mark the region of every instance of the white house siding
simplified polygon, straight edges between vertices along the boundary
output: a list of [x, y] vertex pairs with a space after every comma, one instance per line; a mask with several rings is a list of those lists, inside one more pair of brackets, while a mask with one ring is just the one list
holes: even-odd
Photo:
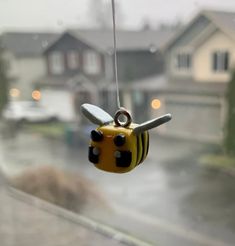
[[235, 45], [234, 40], [224, 33], [220, 31], [217, 31], [204, 43], [194, 52], [193, 61], [193, 77], [196, 81], [201, 82], [226, 82], [229, 80], [230, 76], [229, 71], [227, 72], [214, 72], [212, 69], [212, 56], [213, 52], [218, 51], [228, 51], [230, 55], [230, 62], [231, 68], [235, 63]]
[[174, 96], [166, 96], [164, 100], [162, 100], [163, 103], [162, 110], [157, 113], [164, 113], [172, 113], [172, 120], [167, 124], [159, 131], [165, 133], [169, 135], [203, 141], [216, 142], [220, 141], [222, 137], [224, 123], [223, 120], [223, 114], [224, 106], [222, 102], [221, 98], [216, 97], [200, 96], [194, 96], [180, 95]]
[[41, 89], [41, 94], [42, 96], [41, 100], [41, 104], [47, 108], [51, 112], [55, 114], [58, 119], [65, 121], [71, 121], [75, 119], [75, 115], [73, 103], [73, 95], [70, 91], [55, 89]]
[[19, 89], [21, 91], [19, 100], [31, 99], [31, 94], [33, 90], [33, 83], [34, 83], [36, 79], [43, 76], [46, 72], [46, 65], [44, 59], [39, 57], [17, 58], [12, 55], [10, 55], [9, 66], [10, 64], [9, 71], [9, 75], [14, 78], [14, 83], [10, 85], [12, 86], [10, 87], [15, 87]]

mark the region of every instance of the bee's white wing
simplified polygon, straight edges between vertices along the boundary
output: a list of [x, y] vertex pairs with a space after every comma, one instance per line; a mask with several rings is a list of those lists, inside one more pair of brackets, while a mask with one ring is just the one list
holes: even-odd
[[87, 119], [88, 119], [93, 123], [97, 125], [105, 125], [110, 123], [113, 122], [113, 118], [106, 112], [100, 108], [94, 105], [90, 104], [83, 104], [81, 107], [81, 111]]
[[160, 117], [146, 122], [139, 125], [135, 128], [134, 129], [133, 131], [136, 135], [140, 133], [151, 129], [159, 126], [171, 120], [172, 117], [171, 114], [167, 114], [165, 115], [164, 115]]

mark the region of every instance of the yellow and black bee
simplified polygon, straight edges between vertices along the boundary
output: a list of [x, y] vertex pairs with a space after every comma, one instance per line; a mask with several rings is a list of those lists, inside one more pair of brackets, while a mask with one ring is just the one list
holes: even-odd
[[[96, 129], [91, 131], [91, 139], [88, 156], [90, 161], [98, 168], [105, 171], [117, 173], [124, 173], [130, 171], [144, 161], [147, 156], [149, 147], [149, 135], [148, 130], [159, 126], [167, 122], [171, 119], [171, 115], [167, 114], [158, 118], [139, 125], [131, 122], [131, 115], [124, 109], [118, 110], [113, 119], [109, 114], [97, 106], [89, 104], [82, 104], [81, 109], [82, 113], [93, 123], [100, 126]], [[126, 121], [122, 122], [119, 119], [122, 114], [126, 117]]]

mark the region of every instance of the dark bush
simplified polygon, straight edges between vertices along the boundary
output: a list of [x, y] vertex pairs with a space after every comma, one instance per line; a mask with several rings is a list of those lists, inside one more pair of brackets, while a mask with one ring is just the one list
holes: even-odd
[[85, 178], [80, 175], [60, 170], [50, 166], [43, 166], [45, 167], [40, 167], [29, 169], [25, 171], [19, 175], [11, 178], [10, 182], [12, 186], [25, 192], [70, 210], [77, 212], [81, 211], [81, 209], [92, 204], [92, 207], [107, 206], [105, 199], [101, 195], [96, 188], [92, 182]]

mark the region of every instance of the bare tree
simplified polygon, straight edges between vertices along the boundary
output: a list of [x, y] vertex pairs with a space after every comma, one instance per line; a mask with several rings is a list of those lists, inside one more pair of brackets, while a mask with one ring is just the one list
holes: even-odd
[[[104, 29], [108, 29], [112, 28], [112, 9], [111, 0], [90, 0], [89, 11], [88, 9], [89, 18], [91, 18], [93, 27], [96, 27]], [[115, 4], [116, 16], [116, 22], [117, 28], [121, 28], [123, 25], [123, 16], [121, 8], [119, 3], [116, 0]]]
[[160, 30], [172, 31], [176, 31], [182, 28], [183, 26], [183, 21], [182, 23], [181, 19], [177, 19], [173, 22], [175, 23], [171, 23], [163, 22], [158, 23], [157, 29]]

